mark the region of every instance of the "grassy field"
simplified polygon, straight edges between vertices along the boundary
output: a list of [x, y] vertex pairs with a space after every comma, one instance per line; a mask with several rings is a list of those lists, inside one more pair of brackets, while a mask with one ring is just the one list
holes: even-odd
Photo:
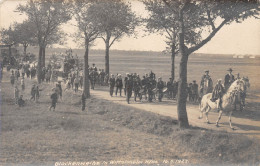
[[[92, 161], [131, 160], [141, 160], [139, 161], [154, 160], [161, 162], [164, 160], [173, 161], [185, 160], [192, 164], [222, 165], [229, 164], [258, 165], [260, 160], [259, 155], [259, 141], [250, 139], [246, 136], [220, 132], [197, 128], [182, 130], [178, 128], [176, 120], [166, 117], [125, 106], [118, 105], [109, 101], [93, 97], [87, 100], [87, 108], [85, 112], [81, 112], [80, 93], [75, 93], [68, 91], [63, 94], [63, 100], [57, 104], [57, 108], [55, 112], [48, 111], [51, 90], [54, 84], [42, 84], [40, 89], [42, 89], [39, 104], [28, 100], [30, 97], [30, 88], [33, 81], [26, 79], [25, 81], [26, 89], [23, 94], [26, 100], [26, 106], [21, 108], [14, 104], [13, 93], [13, 89], [9, 82], [9, 73], [4, 72], [1, 88], [2, 103], [1, 108], [1, 128], [0, 165], [54, 165], [55, 162], [78, 161], [85, 162]], [[102, 63], [97, 63], [98, 67]]]

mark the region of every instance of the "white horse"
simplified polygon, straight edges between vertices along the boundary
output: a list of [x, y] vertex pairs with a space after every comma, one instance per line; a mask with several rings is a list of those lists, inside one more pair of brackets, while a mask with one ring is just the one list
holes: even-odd
[[[209, 93], [203, 96], [200, 105], [200, 114], [199, 118], [200, 120], [203, 116], [203, 112], [205, 111], [205, 112], [207, 123], [209, 123], [208, 116], [209, 111], [212, 110], [219, 110], [219, 114], [218, 118], [216, 122], [216, 126], [218, 127], [219, 119], [220, 121], [223, 112], [227, 112], [225, 113], [229, 114], [229, 120], [230, 128], [233, 129], [231, 121], [231, 118], [233, 110], [232, 106], [234, 105], [235, 96], [237, 92], [241, 91], [245, 91], [244, 90], [245, 81], [243, 79], [239, 79], [235, 81], [234, 81], [229, 88], [222, 98], [222, 105], [221, 103], [222, 109], [218, 108], [217, 109], [218, 105], [216, 102], [212, 102], [210, 99], [212, 98], [212, 93]], [[219, 102], [219, 100], [216, 101]]]

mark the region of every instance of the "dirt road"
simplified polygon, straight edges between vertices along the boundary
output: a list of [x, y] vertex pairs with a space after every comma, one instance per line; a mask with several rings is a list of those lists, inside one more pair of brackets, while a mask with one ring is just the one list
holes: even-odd
[[[218, 112], [209, 112], [209, 120], [212, 124], [207, 124], [204, 115], [203, 119], [198, 119], [199, 115], [199, 110], [198, 105], [188, 104], [187, 106], [187, 110], [189, 122], [192, 126], [195, 126], [214, 130], [218, 130], [230, 132], [239, 134], [243, 134], [260, 139], [260, 117], [259, 110], [247, 110], [243, 112], [237, 111], [233, 113], [232, 120], [233, 127], [235, 127], [235, 130], [230, 129], [229, 124], [229, 120], [227, 115], [223, 114], [218, 127], [215, 126], [215, 123], [218, 117]], [[157, 101], [152, 102], [154, 103], [149, 103], [145, 101], [141, 102], [134, 102], [132, 97], [130, 104], [127, 104], [125, 97], [113, 96], [115, 97], [110, 97], [109, 93], [103, 89], [97, 89], [90, 92], [97, 97], [114, 102], [115, 103], [123, 105], [128, 105], [128, 106], [159, 114], [172, 117], [177, 119], [177, 106], [175, 101], [164, 99], [164, 101], [160, 103]], [[258, 103], [254, 108], [249, 109], [259, 109]]]

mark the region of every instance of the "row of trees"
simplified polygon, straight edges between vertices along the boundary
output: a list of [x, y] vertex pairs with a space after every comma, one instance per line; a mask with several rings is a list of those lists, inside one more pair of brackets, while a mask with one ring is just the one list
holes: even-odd
[[[88, 98], [90, 95], [89, 86], [88, 55], [90, 47], [97, 38], [102, 38], [106, 46], [105, 57], [105, 71], [109, 75], [109, 50], [111, 46], [125, 35], [133, 35], [136, 27], [142, 23], [145, 23], [146, 29], [151, 33], [160, 33], [166, 36], [166, 43], [171, 52], [171, 58], [172, 62], [171, 75], [174, 80], [175, 76], [175, 56], [178, 54], [181, 58], [179, 66], [179, 72], [178, 103], [177, 107], [178, 111], [178, 118], [180, 126], [185, 128], [189, 126], [186, 108], [187, 67], [188, 59], [191, 54], [210, 41], [220, 29], [234, 21], [238, 23], [250, 17], [258, 18], [259, 12], [259, 6], [256, 0], [142, 0], [149, 14], [148, 18], [138, 18], [131, 9], [131, 4], [121, 0], [75, 0], [71, 3], [64, 0], [31, 0], [25, 5], [20, 5], [17, 10], [27, 15], [28, 19], [23, 23], [28, 25], [27, 29], [30, 29], [31, 34], [22, 33], [29, 38], [33, 34], [32, 40], [25, 42], [27, 46], [33, 40], [32, 44], [37, 43], [39, 47], [38, 66], [38, 75], [40, 75], [41, 68], [45, 65], [45, 50], [46, 46], [56, 43], [62, 43], [64, 40], [64, 32], [60, 29], [61, 25], [72, 19], [77, 22], [77, 32], [75, 36], [77, 40], [83, 39], [85, 48], [84, 63], [84, 93]], [[38, 81], [40, 82], [39, 76]]]

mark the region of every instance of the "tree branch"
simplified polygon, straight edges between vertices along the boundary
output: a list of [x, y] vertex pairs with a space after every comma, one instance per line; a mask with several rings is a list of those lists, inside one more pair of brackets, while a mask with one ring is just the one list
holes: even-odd
[[208, 9], [207, 12], [208, 20], [210, 24], [213, 31], [216, 29], [212, 19], [210, 15], [210, 11]]
[[224, 20], [215, 30], [210, 33], [208, 37], [201, 41], [200, 43], [195, 46], [188, 49], [187, 54], [189, 55], [200, 48], [212, 39], [215, 35], [228, 21], [229, 20]]

